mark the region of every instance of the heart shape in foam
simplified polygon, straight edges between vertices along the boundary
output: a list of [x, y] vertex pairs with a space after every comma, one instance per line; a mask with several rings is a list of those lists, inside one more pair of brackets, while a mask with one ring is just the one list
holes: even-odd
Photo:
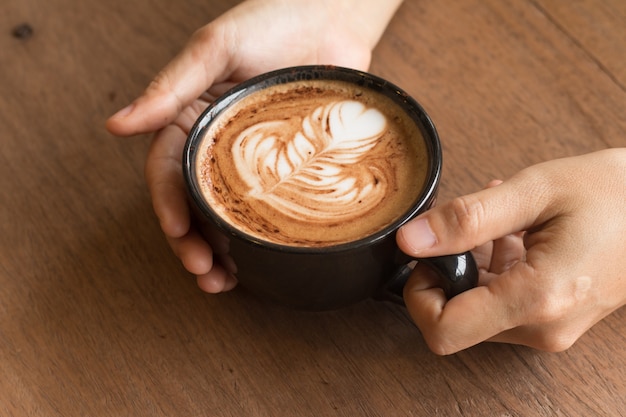
[[294, 134], [289, 120], [264, 121], [251, 126], [239, 135], [232, 148], [232, 155], [239, 174], [250, 189], [250, 196], [262, 200], [295, 219], [311, 222], [334, 220], [341, 221], [356, 217], [374, 208], [385, 195], [387, 181], [382, 172], [366, 163], [368, 151], [374, 147], [386, 129], [387, 124], [384, 114], [357, 101], [347, 100], [331, 103], [317, 108], [302, 120], [301, 129]]

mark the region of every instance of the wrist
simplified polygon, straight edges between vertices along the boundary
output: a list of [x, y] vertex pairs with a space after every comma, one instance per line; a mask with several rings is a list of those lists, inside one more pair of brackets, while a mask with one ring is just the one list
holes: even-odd
[[370, 49], [374, 48], [380, 39], [390, 21], [401, 4], [404, 0], [328, 0], [326, 3], [333, 11], [336, 15], [338, 22], [345, 22], [353, 32], [366, 39]]

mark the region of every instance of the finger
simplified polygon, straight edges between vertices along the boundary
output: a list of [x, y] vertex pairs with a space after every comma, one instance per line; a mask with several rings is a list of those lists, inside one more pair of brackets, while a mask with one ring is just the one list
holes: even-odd
[[476, 264], [479, 270], [489, 271], [490, 266], [493, 252], [493, 242], [490, 241], [472, 250], [472, 253], [476, 262]]
[[229, 90], [235, 87], [238, 84], [234, 82], [220, 82], [222, 83], [213, 84], [207, 92], [211, 102], [224, 94]]
[[503, 183], [503, 181], [498, 179], [493, 179], [495, 180], [491, 180], [486, 186], [485, 189], [492, 188], [497, 186]]
[[519, 325], [523, 311], [517, 310], [520, 303], [518, 296], [525, 282], [521, 278], [524, 268], [515, 268], [508, 272], [509, 276], [491, 280], [487, 286], [478, 286], [447, 301], [442, 290], [438, 288], [429, 288], [413, 274], [405, 286], [404, 299], [408, 310], [412, 318], [422, 333], [431, 350], [437, 354], [444, 355], [451, 354], [490, 339]]
[[565, 324], [560, 322], [554, 324], [528, 325], [519, 326], [496, 335], [487, 341], [493, 342], [522, 345], [543, 351], [554, 352], [561, 352], [568, 349], [585, 333], [602, 318], [596, 318], [592, 314], [580, 318], [579, 320], [573, 320]]
[[477, 265], [479, 274], [478, 285], [488, 285], [490, 281], [499, 275], [490, 271], [493, 253], [493, 242], [489, 242], [480, 246], [471, 251], [473, 255]]
[[167, 237], [168, 242], [174, 253], [181, 261], [186, 270], [195, 275], [208, 275], [214, 266], [213, 259], [213, 252], [210, 246], [202, 236], [197, 231], [192, 229], [185, 236], [178, 238]]
[[539, 326], [532, 326], [521, 326], [508, 330], [507, 330], [488, 339], [489, 342], [522, 345], [545, 351], [555, 351], [558, 349], [549, 349], [547, 341], [550, 332]]
[[[520, 239], [523, 234], [519, 233], [505, 236], [492, 242], [491, 261], [488, 268], [488, 271], [496, 275], [508, 270], [511, 266], [522, 258], [524, 251], [523, 241]], [[493, 188], [503, 183], [503, 181], [498, 179], [490, 181], [485, 188]]]
[[145, 177], [151, 196], [154, 210], [160, 222], [160, 226], [166, 235], [172, 237], [181, 237], [187, 234], [190, 228], [190, 213], [182, 171], [182, 164], [181, 159], [186, 136], [184, 132], [174, 125], [170, 125], [156, 134], [151, 145], [147, 156], [145, 170]]
[[493, 243], [493, 251], [489, 271], [495, 274], [500, 274], [508, 270], [519, 261], [523, 259], [525, 253], [525, 249], [523, 239], [523, 233], [514, 233], [495, 240]]
[[399, 247], [409, 255], [424, 257], [463, 252], [504, 236], [527, 229], [536, 224], [541, 224], [555, 214], [551, 212], [551, 202], [558, 199], [558, 190], [549, 191], [551, 186], [543, 179], [538, 170], [525, 170], [509, 180], [497, 186], [455, 199], [447, 204], [433, 208], [400, 228], [397, 237]]
[[[587, 275], [578, 275], [562, 274], [563, 268], [558, 267], [551, 271], [543, 274], [535, 275], [538, 279], [528, 284], [526, 291], [525, 302], [518, 304], [517, 310], [521, 311], [519, 325], [492, 337], [490, 341], [519, 344], [528, 346], [541, 350], [555, 352], [566, 350], [574, 344], [578, 338], [586, 332], [595, 324], [614, 311], [615, 304], [606, 302], [606, 296], [599, 283], [594, 277]], [[540, 285], [548, 281], [551, 285]]]
[[128, 106], [109, 118], [106, 125], [107, 129], [113, 133], [122, 136], [127, 136], [139, 133], [155, 131], [174, 121], [181, 112], [185, 108], [217, 81], [221, 81], [228, 77], [230, 62], [233, 56], [234, 40], [228, 36], [226, 30], [220, 30], [223, 26], [210, 24], [196, 32], [185, 47], [165, 68], [161, 70], [141, 96]]
[[432, 289], [438, 288], [439, 279], [436, 273], [431, 267], [418, 261], [413, 270], [409, 279], [405, 285], [405, 290], [407, 285], [411, 285], [411, 290], [416, 291]]
[[[494, 248], [493, 241], [489, 241], [484, 244], [477, 247], [472, 251], [478, 268], [480, 272], [485, 272], [489, 271], [491, 264], [493, 253]], [[485, 189], [494, 187], [501, 184], [503, 182], [500, 180], [492, 180], [486, 185]]]
[[237, 280], [233, 275], [228, 272], [219, 264], [215, 264], [211, 270], [208, 273], [197, 276], [197, 284], [200, 289], [208, 293], [214, 294], [232, 290], [237, 284]]

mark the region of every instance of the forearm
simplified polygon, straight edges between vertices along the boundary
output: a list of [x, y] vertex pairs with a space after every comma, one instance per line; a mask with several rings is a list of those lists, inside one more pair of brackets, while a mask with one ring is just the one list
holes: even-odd
[[364, 39], [368, 39], [369, 46], [373, 49], [380, 39], [390, 21], [401, 4], [403, 0], [324, 0], [328, 7], [334, 9], [339, 14], [339, 21], [345, 22], [351, 26], [353, 31], [360, 32]]
[[276, 10], [292, 9], [292, 13], [296, 18], [304, 15], [309, 17], [307, 24], [322, 25], [322, 21], [330, 22], [348, 29], [352, 32], [359, 35], [361, 39], [366, 40], [369, 47], [373, 49], [384, 32], [389, 22], [401, 4], [403, 0], [319, 0], [315, 1], [307, 0], [250, 0], [239, 5], [247, 9], [251, 6], [266, 9], [269, 4], [274, 5]]

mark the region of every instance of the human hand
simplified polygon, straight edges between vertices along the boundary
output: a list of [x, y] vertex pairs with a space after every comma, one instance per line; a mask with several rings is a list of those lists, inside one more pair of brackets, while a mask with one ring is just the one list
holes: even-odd
[[479, 286], [447, 301], [425, 268], [417, 268], [405, 286], [404, 296], [409, 313], [422, 332], [430, 348], [437, 354], [450, 354], [484, 341], [520, 344], [548, 351], [561, 351], [568, 348], [593, 325], [626, 303], [626, 148], [615, 148], [577, 157], [551, 161], [528, 168], [503, 183], [457, 199], [428, 211], [401, 228], [397, 237], [399, 247], [409, 255], [424, 257], [461, 252], [477, 247], [475, 254], [480, 271]]
[[248, 0], [238, 5], [196, 32], [182, 51], [160, 72], [142, 95], [107, 121], [107, 129], [117, 135], [124, 136], [157, 131], [147, 156], [145, 174], [154, 209], [171, 248], [180, 259], [187, 270], [196, 275], [200, 289], [213, 293], [229, 290], [235, 286], [237, 280], [218, 264], [213, 262], [213, 250], [194, 226], [188, 204], [181, 166], [182, 150], [187, 136], [196, 119], [212, 100], [234, 85], [258, 74], [282, 67], [310, 64], [331, 64], [365, 70], [369, 65], [372, 50], [401, 0], [322, 0], [314, 2], [307, 0]]

